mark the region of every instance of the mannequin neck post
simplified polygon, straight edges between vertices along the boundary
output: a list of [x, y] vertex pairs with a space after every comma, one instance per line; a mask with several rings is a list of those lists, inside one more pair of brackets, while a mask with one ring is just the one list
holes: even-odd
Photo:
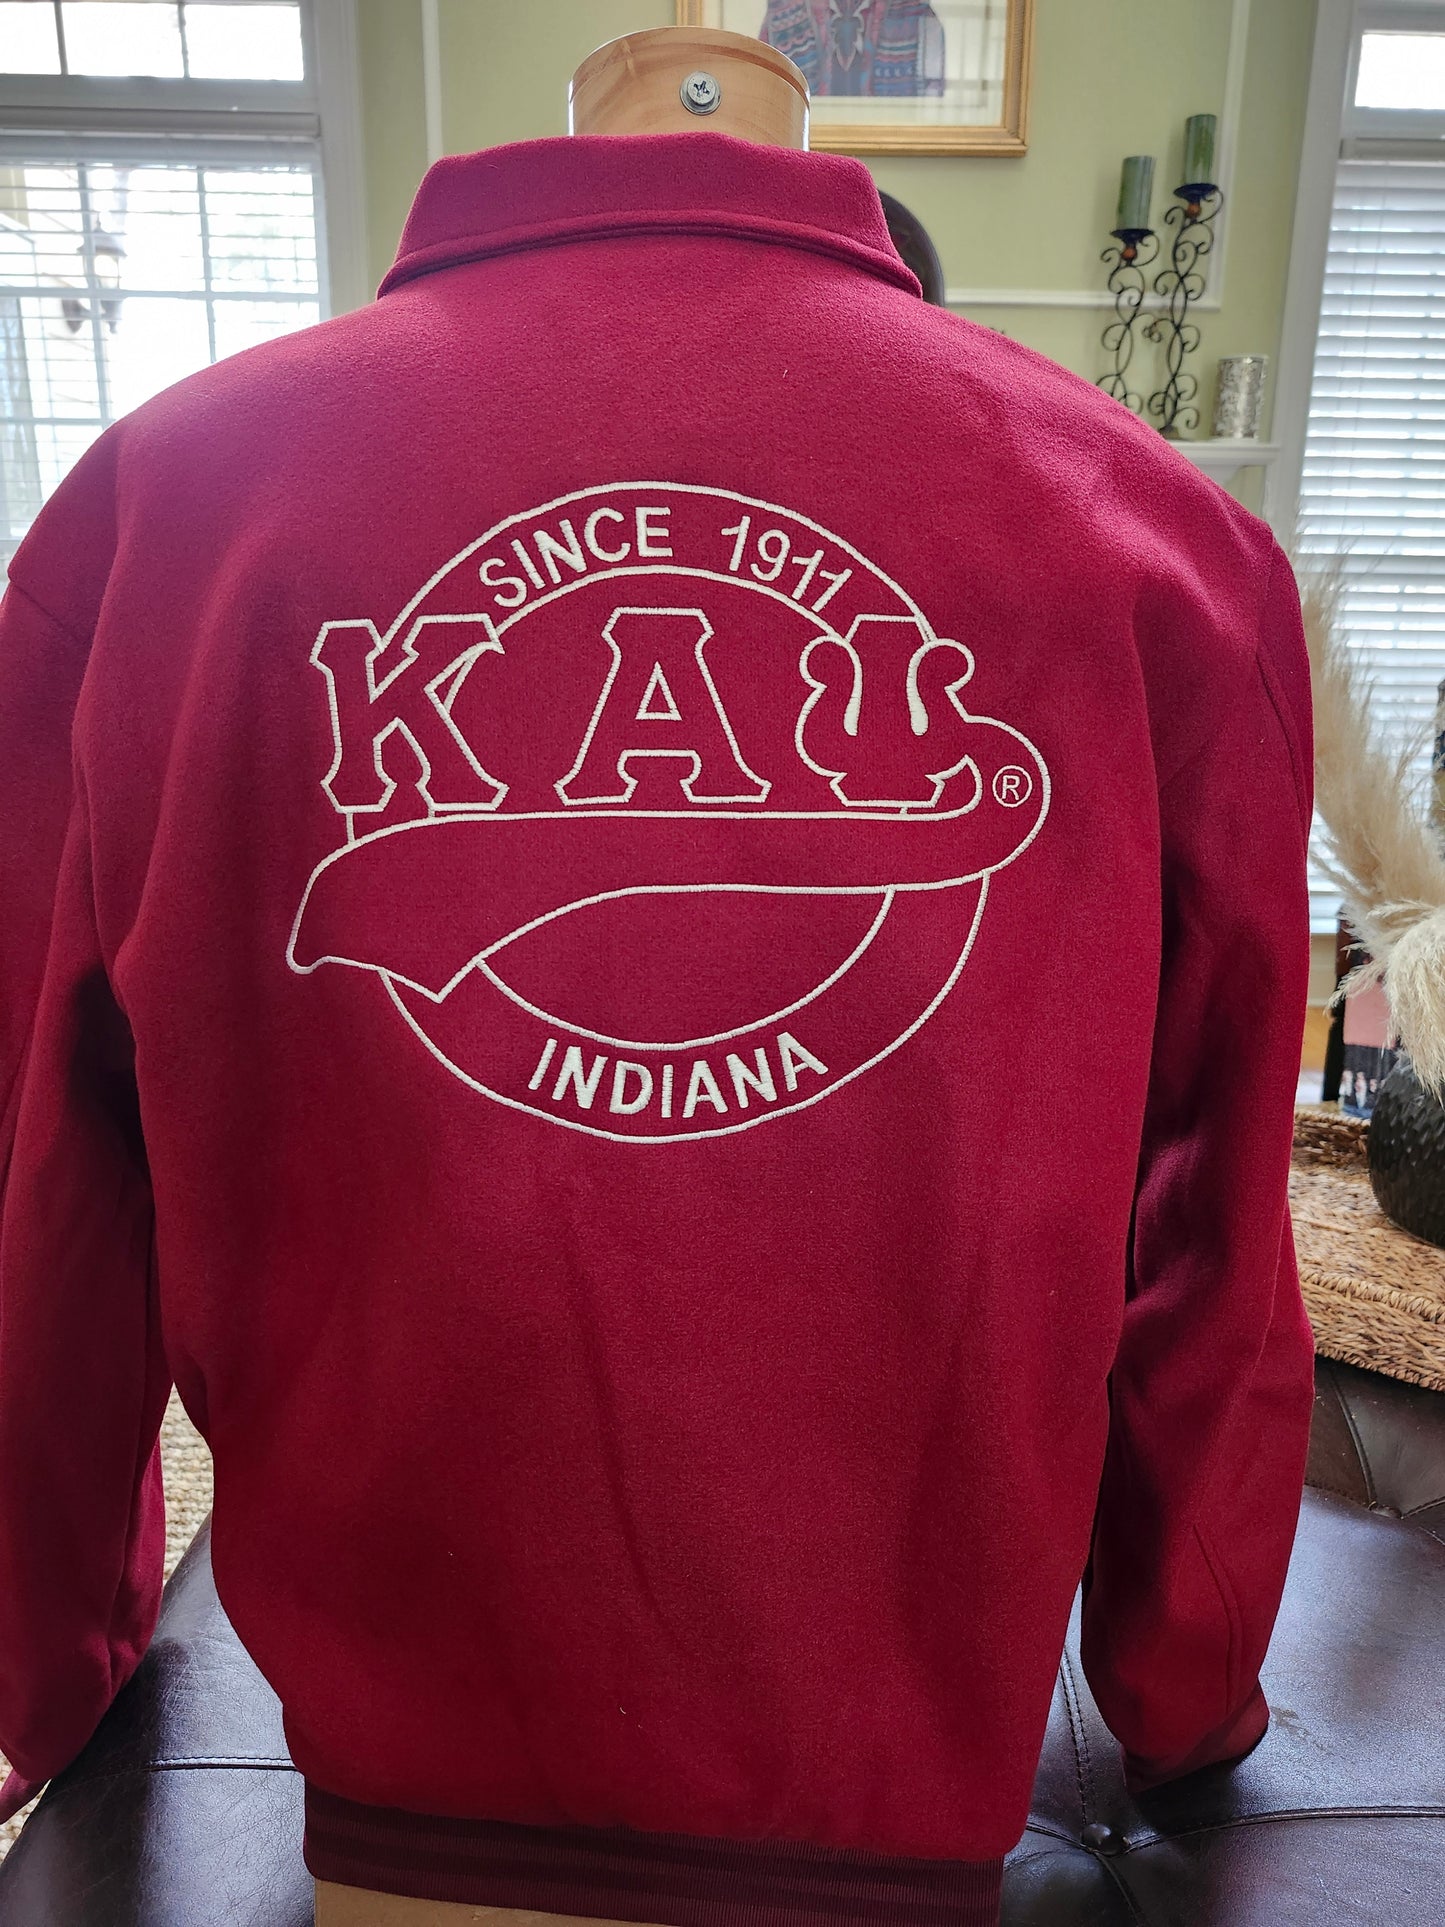
[[767, 145], [805, 150], [808, 144], [809, 98], [806, 80], [793, 62], [773, 48], [748, 36], [719, 30], [683, 27], [656, 29], [622, 36], [596, 49], [576, 68], [569, 91], [569, 132], [612, 135], [713, 131]]

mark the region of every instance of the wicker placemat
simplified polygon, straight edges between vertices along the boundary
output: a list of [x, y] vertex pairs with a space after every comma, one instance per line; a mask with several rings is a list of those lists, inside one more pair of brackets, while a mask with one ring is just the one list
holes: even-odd
[[1320, 1355], [1445, 1392], [1445, 1250], [1403, 1231], [1385, 1216], [1373, 1198], [1366, 1165], [1366, 1124], [1323, 1106], [1299, 1106], [1296, 1116], [1290, 1199], [1302, 1289]]

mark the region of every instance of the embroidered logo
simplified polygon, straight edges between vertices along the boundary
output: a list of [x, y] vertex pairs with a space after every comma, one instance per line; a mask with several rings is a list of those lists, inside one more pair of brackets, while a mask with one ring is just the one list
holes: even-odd
[[328, 694], [334, 757], [320, 782], [345, 831], [308, 880], [287, 947], [290, 968], [305, 975], [329, 963], [375, 972], [397, 1011], [443, 1067], [475, 1092], [569, 1127], [616, 1140], [658, 1143], [736, 1132], [822, 1100], [908, 1041], [950, 993], [974, 942], [992, 878], [1030, 845], [1047, 813], [1050, 777], [1038, 750], [1011, 724], [970, 713], [961, 697], [975, 666], [964, 643], [937, 636], [912, 598], [849, 544], [797, 513], [723, 490], [678, 484], [626, 483], [578, 491], [500, 523], [438, 570], [383, 635], [368, 618], [326, 622], [310, 655]]

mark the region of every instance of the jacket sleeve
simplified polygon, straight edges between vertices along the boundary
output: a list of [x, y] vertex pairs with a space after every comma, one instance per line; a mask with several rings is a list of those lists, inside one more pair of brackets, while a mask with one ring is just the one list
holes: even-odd
[[1312, 792], [1308, 676], [1294, 576], [1277, 547], [1271, 560], [1255, 661], [1208, 743], [1161, 787], [1162, 969], [1122, 1333], [1110, 1383], [1110, 1432], [1085, 1593], [1082, 1657], [1102, 1713], [1125, 1750], [1129, 1781], [1136, 1791], [1250, 1750], [1269, 1724], [1258, 1677], [1277, 1613], [1298, 1516], [1312, 1402], [1312, 1339], [1300, 1296], [1287, 1205], [1288, 1172], [1308, 973], [1306, 854]]
[[13, 583], [0, 602], [0, 903], [0, 1546], [0, 1750], [14, 1768], [0, 1795], [0, 1819], [14, 1811], [78, 1752], [145, 1649], [158, 1607], [165, 1537], [156, 1438], [169, 1386], [151, 1296], [151, 1201], [140, 1134], [129, 1032], [109, 987], [94, 923], [86, 798], [72, 771], [72, 727], [86, 649]]

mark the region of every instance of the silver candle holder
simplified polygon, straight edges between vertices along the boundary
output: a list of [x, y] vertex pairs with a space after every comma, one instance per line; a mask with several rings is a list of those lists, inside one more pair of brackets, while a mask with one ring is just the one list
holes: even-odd
[[1260, 433], [1265, 385], [1269, 358], [1262, 355], [1234, 355], [1220, 358], [1213, 421], [1214, 437], [1236, 439], [1257, 439]]

